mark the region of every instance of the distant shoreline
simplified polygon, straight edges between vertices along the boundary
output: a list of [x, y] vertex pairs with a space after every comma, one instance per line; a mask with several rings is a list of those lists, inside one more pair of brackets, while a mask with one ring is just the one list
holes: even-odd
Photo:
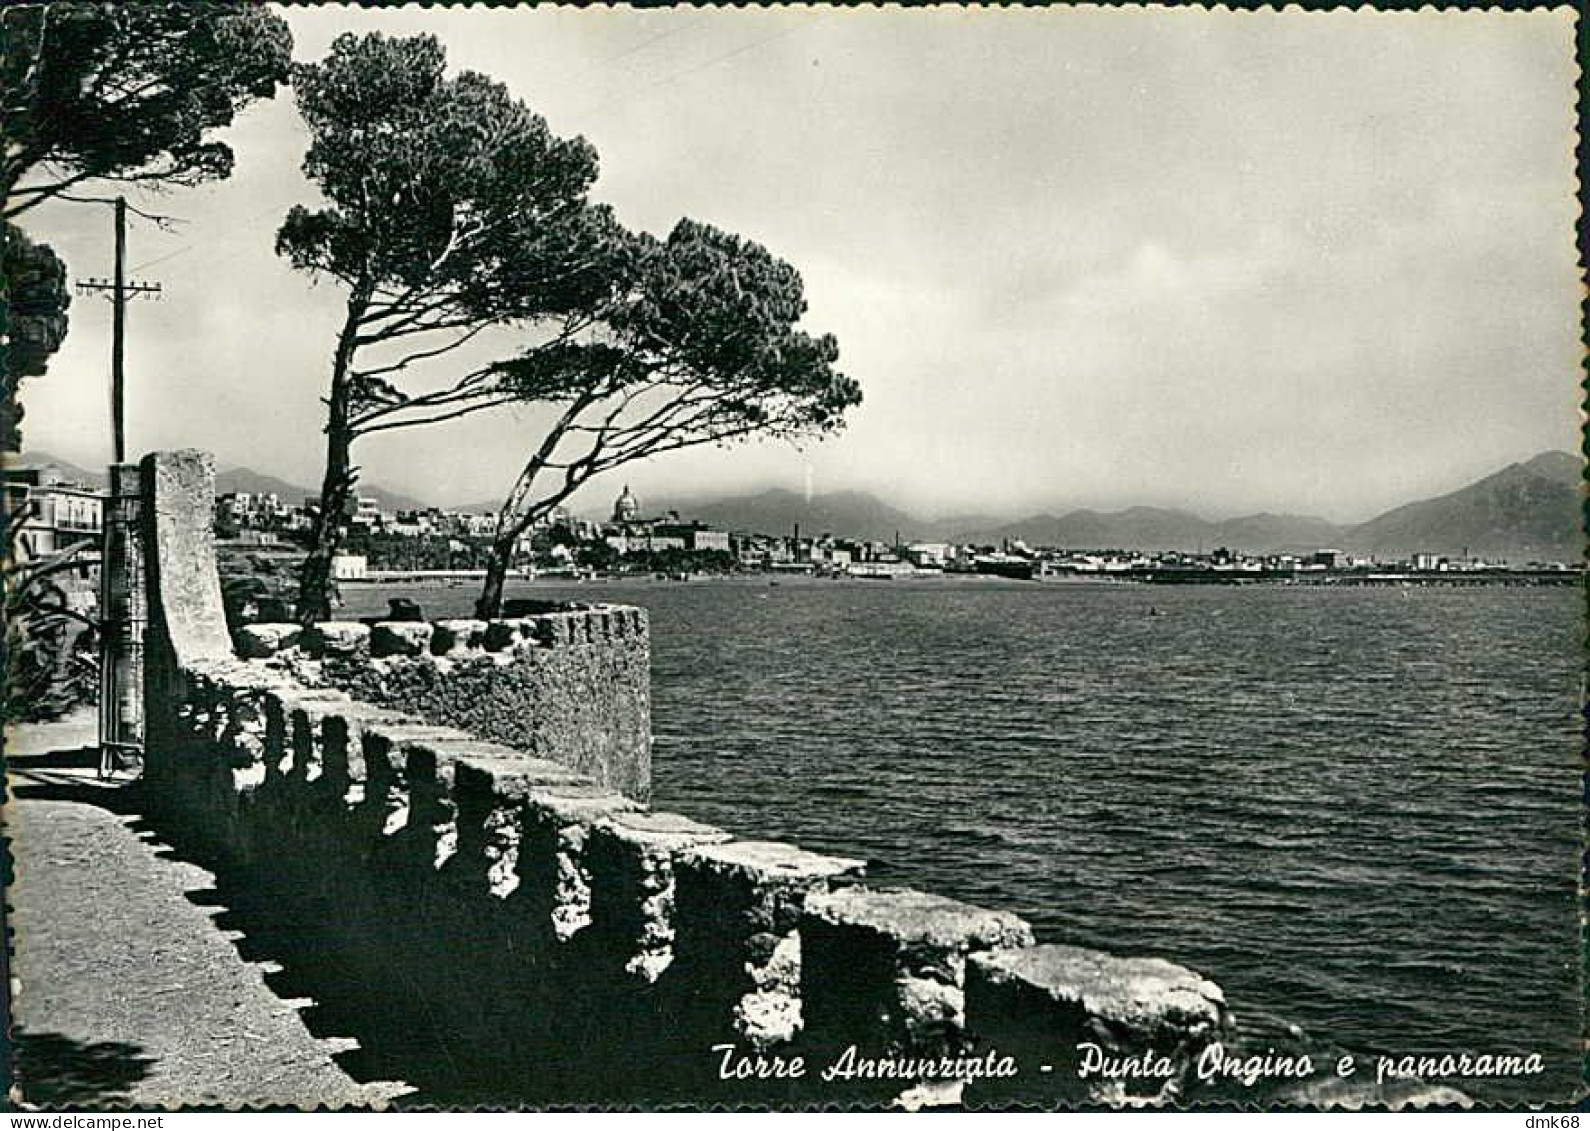
[[[1562, 587], [1583, 584], [1583, 569], [1533, 571], [1392, 573], [1369, 575], [1343, 573], [1325, 576], [1249, 577], [1212, 574], [1195, 576], [1100, 576], [1069, 574], [1022, 580], [972, 573], [923, 573], [884, 578], [786, 573], [711, 574], [693, 575], [687, 579], [659, 578], [649, 574], [626, 576], [513, 578], [508, 581], [513, 588], [633, 586], [724, 585], [755, 587], [850, 585], [862, 587], [940, 585], [995, 585], [1020, 588], [1064, 586], [1169, 586], [1206, 588], [1269, 587], [1346, 588], [1425, 588]], [[387, 587], [410, 589], [459, 589], [479, 581], [479, 575], [420, 575], [341, 580], [343, 588], [365, 590]]]

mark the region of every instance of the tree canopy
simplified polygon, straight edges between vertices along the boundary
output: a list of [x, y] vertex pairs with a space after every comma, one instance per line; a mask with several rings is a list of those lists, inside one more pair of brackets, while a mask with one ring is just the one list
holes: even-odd
[[479, 316], [535, 316], [560, 309], [553, 281], [578, 287], [581, 277], [553, 255], [546, 279], [524, 279], [538, 236], [557, 235], [560, 222], [579, 213], [596, 172], [596, 152], [582, 139], [558, 139], [542, 120], [497, 83], [472, 71], [445, 78], [445, 51], [435, 37], [338, 36], [324, 62], [294, 67], [294, 92], [312, 139], [302, 167], [329, 203], [323, 209], [293, 208], [278, 236], [278, 251], [300, 269], [334, 276], [352, 289], [371, 285], [379, 294], [366, 337], [403, 336], [466, 325]]
[[491, 617], [500, 607], [508, 557], [516, 537], [596, 475], [634, 461], [690, 447], [760, 437], [794, 440], [825, 435], [842, 427], [846, 411], [862, 401], [858, 383], [836, 369], [839, 349], [832, 335], [813, 336], [797, 327], [807, 308], [800, 273], [753, 242], [685, 218], [662, 241], [643, 235], [633, 236], [624, 276], [590, 334], [580, 341], [537, 344], [495, 367], [496, 382], [522, 400], [554, 403], [562, 409], [524, 465], [502, 508], [494, 550], [478, 612]]
[[8, 299], [6, 334], [0, 345], [7, 373], [14, 377], [41, 376], [45, 371], [48, 359], [60, 346], [66, 334], [68, 320], [66, 312], [71, 300], [67, 282], [65, 265], [49, 246], [35, 243], [14, 225], [5, 224], [0, 231]]
[[282, 18], [254, 4], [58, 3], [7, 6], [0, 14], [0, 93], [5, 149], [0, 181], [6, 195], [6, 216], [14, 216], [86, 179], [103, 178], [163, 185], [187, 185], [228, 176], [234, 163], [231, 148], [209, 136], [212, 130], [228, 125], [249, 101], [270, 97], [288, 77], [292, 37]]
[[[501, 515], [481, 606], [496, 607], [515, 538], [592, 476], [647, 455], [759, 435], [793, 438], [830, 432], [861, 397], [856, 383], [836, 372], [837, 344], [796, 328], [806, 309], [800, 274], [753, 242], [686, 219], [664, 240], [628, 232], [608, 209], [587, 199], [598, 169], [595, 151], [583, 138], [562, 139], [500, 84], [471, 71], [448, 76], [444, 49], [433, 37], [339, 36], [324, 61], [293, 68], [295, 95], [312, 138], [302, 166], [325, 203], [292, 208], [277, 235], [277, 251], [302, 271], [336, 280], [347, 291], [346, 312], [332, 358], [323, 495], [300, 588], [300, 618], [309, 623], [330, 614], [330, 562], [344, 538], [345, 513], [357, 475], [350, 452], [357, 436], [432, 423], [511, 403], [552, 405], [554, 421], [540, 431]], [[510, 329], [523, 345], [511, 356], [464, 365], [461, 350], [485, 331]]]
[[49, 246], [32, 242], [15, 224], [0, 223], [0, 278], [4, 278], [5, 300], [0, 306], [0, 450], [16, 451], [21, 449], [20, 423], [24, 409], [15, 396], [21, 378], [43, 375], [50, 357], [60, 348], [68, 327], [67, 310], [71, 302], [65, 265]]
[[294, 95], [312, 137], [302, 167], [326, 201], [321, 207], [294, 206], [277, 234], [277, 251], [301, 271], [338, 280], [347, 290], [346, 312], [333, 355], [327, 429], [328, 455], [321, 510], [300, 596], [308, 620], [329, 608], [329, 560], [341, 537], [342, 512], [357, 476], [349, 451], [355, 438], [368, 432], [428, 423], [513, 400], [485, 367], [454, 366], [448, 357], [489, 328], [516, 323], [546, 325], [549, 338], [567, 341], [589, 325], [591, 311], [605, 303], [627, 244], [608, 210], [591, 206], [585, 195], [597, 172], [596, 153], [582, 138], [562, 139], [500, 84], [472, 71], [447, 76], [445, 50], [435, 38], [342, 34], [324, 60], [293, 68]]
[[550, 451], [542, 467], [565, 469], [580, 479], [639, 458], [682, 447], [729, 441], [751, 434], [788, 439], [831, 431], [841, 425], [844, 412], [861, 400], [858, 384], [834, 369], [839, 347], [831, 335], [813, 337], [795, 326], [807, 309], [798, 271], [754, 242], [684, 218], [663, 242], [644, 235], [633, 236], [627, 283], [599, 317], [599, 329], [588, 340], [535, 345], [494, 367], [498, 383], [522, 400], [566, 403], [577, 416], [548, 436], [569, 444], [561, 459]]

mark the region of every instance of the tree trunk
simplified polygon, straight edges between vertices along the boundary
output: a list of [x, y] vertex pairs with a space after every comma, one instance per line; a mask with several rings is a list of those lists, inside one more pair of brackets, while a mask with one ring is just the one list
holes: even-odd
[[489, 620], [501, 617], [507, 571], [511, 563], [513, 547], [519, 536], [528, 526], [537, 512], [533, 509], [521, 516], [519, 510], [535, 479], [539, 461], [533, 458], [521, 472], [498, 513], [496, 529], [487, 562], [484, 583], [476, 604], [476, 618]]
[[578, 413], [595, 399], [587, 392], [578, 397], [566, 411], [561, 421], [550, 430], [539, 449], [522, 469], [499, 512], [493, 544], [487, 564], [485, 580], [476, 605], [476, 616], [482, 619], [501, 617], [504, 587], [515, 541], [538, 519], [569, 497], [587, 477], [567, 475], [561, 489], [537, 500], [527, 503], [537, 478]]
[[298, 606], [299, 620], [305, 627], [330, 618], [337, 591], [332, 572], [333, 561], [341, 546], [347, 501], [354, 481], [350, 471], [350, 440], [346, 426], [346, 412], [338, 413], [339, 395], [334, 391], [332, 398], [332, 418], [328, 425], [327, 462], [321, 490], [320, 507], [312, 527], [310, 550], [301, 567]]
[[510, 534], [506, 542], [499, 540], [494, 541], [487, 563], [484, 584], [476, 605], [476, 618], [488, 620], [502, 616], [506, 576], [511, 560], [516, 534]]
[[337, 593], [332, 567], [343, 540], [349, 499], [356, 480], [351, 463], [351, 395], [349, 387], [349, 371], [356, 346], [355, 338], [369, 294], [360, 288], [349, 297], [348, 314], [338, 341], [328, 402], [327, 454], [318, 512], [312, 527], [309, 553], [301, 566], [297, 618], [306, 627], [330, 618]]

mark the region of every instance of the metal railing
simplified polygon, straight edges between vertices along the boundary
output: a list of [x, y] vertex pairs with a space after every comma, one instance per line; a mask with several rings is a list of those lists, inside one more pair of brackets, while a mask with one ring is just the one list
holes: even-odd
[[147, 615], [144, 582], [144, 558], [140, 527], [141, 496], [136, 465], [117, 464], [110, 467], [110, 484], [105, 501], [100, 578], [100, 686], [99, 719], [100, 775], [107, 778], [118, 770], [141, 768], [144, 736], [143, 702], [143, 642]]

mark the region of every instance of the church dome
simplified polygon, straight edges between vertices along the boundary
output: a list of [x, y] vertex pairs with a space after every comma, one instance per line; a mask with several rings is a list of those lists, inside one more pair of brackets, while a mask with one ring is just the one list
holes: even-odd
[[613, 517], [614, 522], [634, 522], [639, 516], [639, 503], [626, 484], [621, 494], [614, 504]]

